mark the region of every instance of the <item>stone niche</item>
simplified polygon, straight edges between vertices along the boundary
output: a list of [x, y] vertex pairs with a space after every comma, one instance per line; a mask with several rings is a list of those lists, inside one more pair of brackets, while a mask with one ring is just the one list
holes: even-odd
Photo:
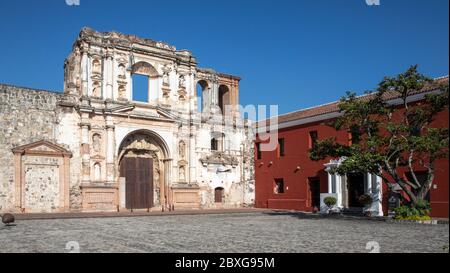
[[69, 210], [69, 181], [70, 159], [72, 155], [69, 151], [64, 148], [49, 141], [42, 140], [37, 142], [17, 147], [12, 150], [14, 154], [15, 186], [15, 207], [18, 211], [34, 213], [51, 212], [63, 212]]

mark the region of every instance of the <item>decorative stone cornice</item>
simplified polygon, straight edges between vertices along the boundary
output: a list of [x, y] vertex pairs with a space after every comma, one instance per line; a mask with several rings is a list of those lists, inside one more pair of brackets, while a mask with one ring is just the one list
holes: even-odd
[[79, 125], [81, 127], [86, 127], [90, 128], [91, 126], [91, 124], [87, 122], [80, 122]]
[[200, 160], [201, 161], [203, 165], [211, 164], [215, 164], [230, 165], [235, 166], [239, 164], [237, 157], [230, 155], [225, 154], [221, 152], [212, 152], [212, 154], [208, 155], [202, 156]]
[[[176, 51], [176, 47], [163, 42], [160, 42], [145, 38], [141, 38], [134, 35], [129, 35], [113, 31], [114, 32], [99, 32], [94, 30], [90, 28], [83, 28], [79, 35], [79, 39], [88, 43], [93, 42], [104, 44], [109, 46], [120, 45], [140, 44], [143, 45], [172, 51]], [[185, 54], [184, 51], [180, 51], [180, 54]]]

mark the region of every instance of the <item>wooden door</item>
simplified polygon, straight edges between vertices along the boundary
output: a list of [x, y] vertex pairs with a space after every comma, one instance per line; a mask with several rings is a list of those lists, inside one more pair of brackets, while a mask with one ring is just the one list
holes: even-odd
[[309, 178], [310, 199], [311, 203], [310, 204], [311, 207], [315, 207], [320, 208], [320, 179], [317, 177], [313, 177], [315, 178]]
[[348, 193], [349, 207], [363, 207], [363, 206], [359, 201], [359, 197], [365, 193], [365, 188], [364, 184], [365, 184], [364, 174], [360, 173], [350, 173], [352, 174], [347, 174], [347, 183]]
[[223, 188], [216, 188], [215, 191], [215, 203], [222, 203], [223, 193]]
[[121, 163], [121, 177], [125, 177], [126, 181], [126, 209], [141, 209], [153, 207], [153, 160], [150, 158], [131, 158], [125, 157]]

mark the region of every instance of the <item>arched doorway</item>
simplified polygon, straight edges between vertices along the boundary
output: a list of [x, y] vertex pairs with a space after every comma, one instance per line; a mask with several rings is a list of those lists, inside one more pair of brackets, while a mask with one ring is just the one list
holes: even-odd
[[222, 203], [223, 201], [224, 188], [220, 187], [216, 188], [215, 189], [215, 203]]
[[167, 146], [162, 138], [154, 132], [146, 130], [140, 130], [131, 133], [126, 136], [122, 142], [119, 149], [119, 177], [124, 180], [124, 202], [121, 200], [127, 209], [148, 209], [155, 207], [163, 206], [168, 204], [168, 192], [166, 175], [169, 168], [167, 160], [168, 156], [168, 151]]

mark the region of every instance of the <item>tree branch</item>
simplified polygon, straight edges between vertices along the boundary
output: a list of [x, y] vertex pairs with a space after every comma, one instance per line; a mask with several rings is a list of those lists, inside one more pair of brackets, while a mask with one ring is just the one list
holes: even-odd
[[413, 169], [412, 164], [414, 152], [415, 151], [411, 149], [409, 154], [408, 161], [408, 168], [410, 172], [413, 179], [413, 181], [416, 187], [413, 187], [416, 189], [421, 187], [421, 186], [417, 178]]
[[395, 181], [402, 189], [412, 200], [410, 201], [413, 201], [415, 204], [417, 201], [417, 199], [413, 192], [411, 191], [407, 185], [398, 175], [395, 170], [393, 170], [391, 166], [390, 167], [389, 162], [386, 161], [385, 164], [388, 170], [388, 172]]

